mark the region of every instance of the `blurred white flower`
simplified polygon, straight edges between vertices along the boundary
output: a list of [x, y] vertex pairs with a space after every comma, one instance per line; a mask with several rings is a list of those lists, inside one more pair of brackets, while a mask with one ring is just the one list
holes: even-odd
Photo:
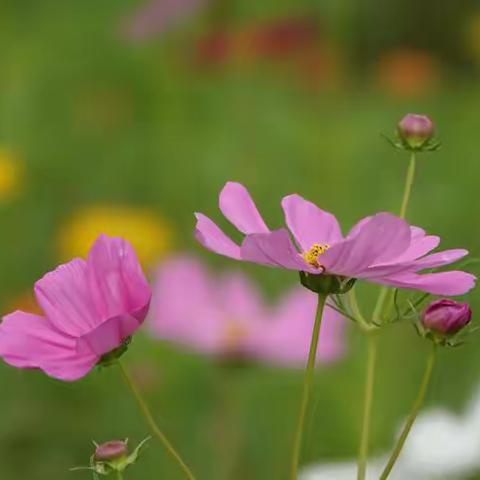
[[[465, 480], [475, 473], [480, 471], [480, 388], [476, 393], [463, 415], [457, 416], [444, 409], [434, 409], [427, 411], [419, 416], [406, 443], [403, 451], [389, 478], [393, 480], [409, 479], [422, 480]], [[301, 480], [350, 480], [356, 478], [356, 462], [354, 460], [336, 463], [312, 465], [304, 469], [301, 475]], [[378, 479], [389, 456], [385, 455], [370, 461], [368, 471], [367, 480]]]

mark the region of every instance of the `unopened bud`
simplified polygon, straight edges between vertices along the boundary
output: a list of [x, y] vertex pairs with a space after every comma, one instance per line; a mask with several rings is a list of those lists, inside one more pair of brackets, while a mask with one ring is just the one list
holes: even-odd
[[419, 150], [431, 140], [434, 134], [434, 127], [433, 123], [428, 116], [415, 114], [408, 114], [400, 120], [397, 126], [397, 131], [400, 138], [411, 150]]
[[422, 323], [425, 328], [433, 332], [444, 335], [452, 335], [456, 333], [469, 323], [472, 315], [472, 311], [467, 303], [461, 303], [447, 299], [442, 299], [433, 302], [426, 308], [422, 315]]
[[109, 461], [118, 459], [127, 456], [128, 451], [127, 442], [118, 440], [113, 440], [101, 444], [97, 446], [94, 455], [94, 459], [97, 461]]

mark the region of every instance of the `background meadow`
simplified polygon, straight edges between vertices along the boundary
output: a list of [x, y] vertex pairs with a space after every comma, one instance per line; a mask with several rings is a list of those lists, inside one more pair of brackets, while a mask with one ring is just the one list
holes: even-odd
[[[479, 192], [480, 4], [473, 0], [450, 2], [390, 0], [388, 7], [378, 0], [350, 3], [283, 0], [272, 2], [230, 0], [170, 2], [171, 8], [142, 14], [147, 5], [141, 0], [43, 0], [3, 1], [0, 6], [0, 300], [3, 313], [18, 307], [35, 309], [30, 293], [33, 282], [60, 261], [85, 253], [96, 232], [121, 234], [133, 242], [148, 272], [167, 254], [192, 250], [217, 269], [237, 267], [249, 273], [273, 301], [298, 280], [295, 273], [237, 264], [204, 251], [193, 239], [194, 211], [204, 211], [218, 221], [217, 194], [228, 179], [246, 184], [271, 226], [281, 225], [279, 200], [294, 191], [335, 213], [346, 230], [358, 218], [380, 210], [398, 211], [407, 163], [406, 154], [392, 150], [379, 133], [391, 134], [398, 119], [409, 111], [429, 114], [435, 121], [443, 147], [439, 153], [421, 155], [408, 219], [443, 237], [443, 247], [467, 247], [474, 257], [480, 255]], [[302, 379], [302, 373], [259, 366], [233, 369], [139, 334], [125, 358], [141, 384], [158, 419], [200, 479], [223, 480], [228, 467], [231, 480], [284, 479], [286, 474]], [[149, 433], [114, 368], [97, 372], [74, 384], [59, 383], [38, 372], [18, 370], [0, 365], [0, 453], [2, 477], [14, 480], [89, 478], [88, 473], [68, 472], [69, 467], [86, 464], [95, 441], [128, 436], [136, 443]], [[350, 327], [346, 358], [318, 370], [302, 462], [351, 458], [356, 454], [364, 379], [364, 339]], [[410, 407], [422, 372], [427, 346], [407, 323], [388, 327], [381, 346], [374, 408], [372, 450], [376, 454], [388, 449], [399, 423]], [[427, 402], [461, 412], [480, 381], [478, 339], [473, 339], [463, 349], [442, 351]], [[180, 472], [154, 443], [130, 474], [131, 478], [181, 479]], [[364, 305], [370, 305], [374, 289], [362, 288]], [[476, 292], [469, 296], [474, 311], [480, 308]]]

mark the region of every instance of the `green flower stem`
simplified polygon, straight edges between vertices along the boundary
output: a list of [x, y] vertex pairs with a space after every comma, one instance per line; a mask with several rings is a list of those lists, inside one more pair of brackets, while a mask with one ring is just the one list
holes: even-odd
[[436, 353], [436, 347], [435, 343], [432, 343], [432, 347], [427, 359], [426, 367], [423, 376], [417, 396], [412, 409], [401, 433], [394, 448], [387, 464], [381, 475], [380, 480], [386, 480], [393, 468], [399, 456], [424, 401], [425, 396], [431, 377], [435, 361]]
[[364, 397], [364, 405], [362, 426], [358, 457], [358, 461], [357, 480], [364, 480], [366, 476], [367, 463], [368, 459], [368, 453], [370, 434], [371, 416], [373, 401], [373, 394], [375, 375], [375, 369], [377, 354], [377, 337], [375, 333], [369, 333], [367, 339], [368, 339], [367, 348], [367, 364], [366, 379]]
[[[367, 357], [367, 371], [364, 402], [364, 409], [360, 443], [358, 457], [358, 467], [357, 480], [364, 480], [366, 476], [370, 430], [371, 413], [372, 407], [374, 381], [377, 352], [377, 341], [375, 335], [367, 331], [368, 336]], [[405, 219], [411, 194], [416, 168], [416, 154], [412, 151], [407, 173], [402, 201], [400, 211], [400, 218]], [[388, 287], [382, 287], [373, 312], [373, 323], [380, 325], [384, 316], [384, 309], [390, 310], [391, 304], [391, 299], [389, 295], [390, 291]]]
[[[366, 331], [367, 336], [367, 359], [363, 416], [357, 463], [357, 480], [364, 480], [366, 476], [370, 438], [370, 432], [371, 414], [373, 402], [373, 393], [375, 377], [375, 372], [377, 356], [377, 337], [375, 332], [370, 332]], [[381, 290], [373, 312], [373, 322], [379, 324], [381, 321], [384, 304], [388, 293], [388, 289], [384, 287]]]
[[297, 424], [294, 436], [290, 480], [297, 480], [297, 473], [301, 449], [303, 432], [313, 378], [317, 350], [323, 311], [328, 295], [323, 293], [319, 293], [315, 321], [312, 334], [307, 366], [306, 365], [301, 404]]
[[[399, 217], [405, 220], [408, 207], [415, 175], [416, 167], [416, 153], [412, 151], [411, 155], [405, 183], [403, 196], [400, 211]], [[391, 299], [389, 299], [389, 287], [382, 287], [373, 315], [374, 320], [380, 323], [382, 320], [382, 312], [387, 301], [387, 308], [391, 307], [390, 306]]]
[[356, 287], [353, 287], [348, 293], [349, 304], [352, 310], [354, 318], [355, 318], [362, 328], [368, 330], [369, 328], [368, 322], [365, 319], [360, 309], [356, 295]]
[[405, 219], [410, 198], [413, 183], [415, 174], [416, 164], [416, 156], [415, 152], [412, 152], [408, 169], [407, 174], [404, 191], [400, 212], [400, 218]]
[[117, 480], [123, 480], [123, 475], [121, 471], [117, 471]]
[[160, 429], [154, 419], [149, 409], [138, 388], [129, 373], [118, 359], [117, 364], [120, 370], [122, 377], [132, 393], [152, 433], [163, 445], [167, 451], [180, 467], [188, 480], [196, 480], [193, 474], [167, 438]]

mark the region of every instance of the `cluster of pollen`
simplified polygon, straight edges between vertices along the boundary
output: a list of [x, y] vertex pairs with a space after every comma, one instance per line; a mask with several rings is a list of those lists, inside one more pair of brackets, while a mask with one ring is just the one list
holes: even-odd
[[306, 263], [316, 268], [322, 268], [322, 265], [318, 261], [318, 257], [327, 251], [331, 247], [327, 244], [314, 244], [309, 250], [303, 253], [303, 257]]

